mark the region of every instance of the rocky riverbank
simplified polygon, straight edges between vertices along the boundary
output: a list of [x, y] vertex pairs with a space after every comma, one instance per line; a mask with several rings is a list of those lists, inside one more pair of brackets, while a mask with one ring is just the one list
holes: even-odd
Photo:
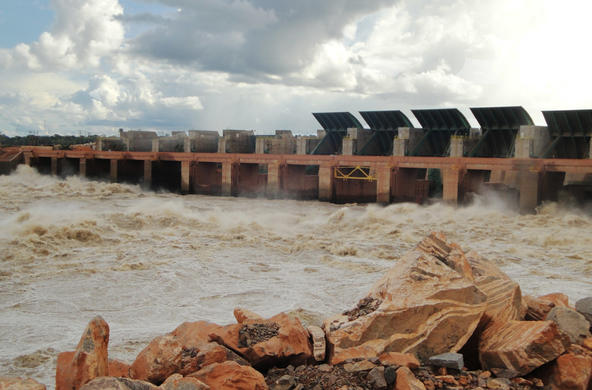
[[[581, 299], [573, 308], [565, 295], [559, 293], [540, 297], [522, 296], [520, 287], [491, 262], [472, 252], [464, 253], [458, 245], [448, 242], [442, 234], [432, 234], [401, 258], [372, 288], [356, 307], [325, 320], [321, 326], [303, 326], [300, 320], [284, 313], [265, 319], [245, 309], [235, 309], [236, 324], [223, 326], [203, 321], [182, 324], [170, 333], [157, 337], [129, 364], [108, 359], [109, 325], [99, 316], [90, 322], [75, 351], [61, 353], [58, 358], [56, 373], [56, 390], [138, 389], [270, 389], [274, 390], [337, 389], [536, 389], [589, 389], [592, 373], [592, 338], [589, 330], [592, 317], [592, 298]], [[27, 380], [0, 378], [0, 389], [44, 389], [43, 385]]]

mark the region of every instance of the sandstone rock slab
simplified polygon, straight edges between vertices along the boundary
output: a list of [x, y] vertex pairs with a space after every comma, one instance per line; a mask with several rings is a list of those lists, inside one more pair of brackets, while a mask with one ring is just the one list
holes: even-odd
[[148, 382], [138, 380], [134, 380], [127, 378], [105, 377], [98, 377], [87, 383], [81, 387], [81, 390], [157, 390], [158, 388], [152, 384]]
[[419, 368], [420, 363], [414, 355], [410, 354], [406, 354], [394, 352], [385, 352], [379, 356], [379, 360], [382, 365], [389, 366], [400, 366], [407, 367], [411, 369]]
[[130, 376], [129, 369], [130, 371], [130, 365], [126, 363], [119, 360], [113, 359], [108, 359], [108, 375], [114, 377], [122, 377], [129, 378]]
[[553, 390], [587, 390], [592, 381], [592, 357], [588, 356], [576, 355], [569, 353], [561, 356], [554, 362], [551, 371], [551, 375], [549, 379], [549, 387]]
[[108, 375], [108, 356], [109, 326], [99, 315], [89, 322], [77, 346], [76, 351], [60, 353], [58, 357], [56, 371], [56, 390], [76, 390], [86, 383], [95, 378]]
[[249, 310], [242, 308], [235, 308], [233, 312], [234, 316], [238, 323], [242, 323], [248, 320], [254, 320], [256, 321], [263, 320], [263, 317]]
[[167, 378], [163, 384], [159, 386], [159, 389], [166, 390], [210, 390], [210, 387], [201, 381], [196, 378], [190, 377], [184, 377], [180, 374], [174, 374]]
[[588, 297], [581, 299], [576, 302], [575, 308], [580, 314], [584, 315], [584, 316], [591, 325], [592, 327], [592, 297]]
[[326, 352], [326, 338], [325, 333], [320, 327], [311, 325], [307, 327], [307, 331], [309, 332], [313, 347], [313, 356], [315, 360], [320, 362], [325, 360]]
[[567, 337], [562, 333], [553, 321], [511, 321], [506, 323], [493, 323], [482, 333], [479, 345], [479, 359], [483, 369], [487, 369], [495, 372], [498, 377], [514, 377], [524, 375], [561, 355], [569, 344]]
[[535, 321], [544, 321], [549, 312], [555, 307], [569, 307], [568, 297], [564, 294], [560, 293], [552, 293], [554, 294], [549, 294], [536, 298], [528, 295], [524, 297], [525, 303], [527, 307], [525, 318], [526, 320]]
[[377, 356], [385, 352], [413, 353], [422, 361], [435, 354], [458, 351], [467, 341], [477, 326], [486, 308], [486, 295], [474, 284], [470, 266], [464, 254], [457, 245], [448, 243], [442, 234], [433, 234], [420, 242], [417, 247], [398, 260], [396, 265], [376, 283], [367, 296], [361, 300], [357, 307], [338, 316], [325, 320], [323, 325], [331, 351], [330, 360], [332, 364], [346, 359], [351, 355]]
[[206, 384], [212, 389], [221, 390], [267, 390], [268, 388], [263, 375], [250, 366], [242, 366], [235, 362], [230, 361], [222, 363], [215, 363], [208, 366], [195, 373], [190, 374], [189, 377], [196, 378]]

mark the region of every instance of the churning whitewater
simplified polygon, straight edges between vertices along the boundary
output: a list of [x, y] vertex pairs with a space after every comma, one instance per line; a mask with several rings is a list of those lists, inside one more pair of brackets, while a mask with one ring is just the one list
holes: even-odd
[[570, 296], [570, 302], [592, 294], [592, 218], [589, 212], [552, 203], [542, 206], [535, 215], [521, 216], [495, 197], [477, 197], [470, 207], [456, 208], [438, 203], [432, 205], [396, 204], [388, 206], [336, 205], [311, 201], [274, 200], [216, 197], [147, 192], [137, 186], [88, 181], [75, 176], [63, 179], [40, 175], [30, 167], [20, 166], [14, 174], [0, 177], [0, 375], [32, 377], [53, 388], [57, 351], [73, 350], [88, 320], [100, 314], [111, 326], [110, 356], [130, 362], [154, 336], [171, 331], [183, 321], [207, 320], [221, 324], [233, 322], [232, 309], [240, 305], [267, 317], [282, 311], [294, 311], [305, 323], [319, 323], [321, 319], [352, 306], [386, 270], [396, 264], [396, 259], [432, 231], [441, 231], [466, 250], [472, 249], [496, 263], [522, 286], [523, 293], [537, 295], [560, 291]]

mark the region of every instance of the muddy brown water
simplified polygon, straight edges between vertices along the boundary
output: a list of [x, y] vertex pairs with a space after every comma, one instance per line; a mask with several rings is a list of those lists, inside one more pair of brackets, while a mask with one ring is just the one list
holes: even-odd
[[469, 207], [457, 208], [442, 204], [423, 206], [413, 204], [373, 205], [335, 205], [321, 202], [196, 196], [142, 191], [138, 186], [87, 181], [76, 177], [61, 179], [43, 175], [24, 165], [10, 176], [0, 176], [0, 376], [30, 376], [53, 388], [56, 353], [74, 349], [89, 319], [101, 314], [111, 327], [110, 356], [130, 362], [153, 337], [170, 331], [184, 321], [207, 320], [222, 324], [233, 322], [232, 308], [242, 306], [267, 317], [285, 310], [297, 312], [305, 322], [314, 323], [331, 314], [351, 309], [385, 271], [396, 264], [396, 259], [432, 231], [442, 231], [465, 249], [473, 249], [495, 262], [522, 286], [523, 292], [538, 295], [559, 291], [566, 293], [572, 301], [592, 294], [592, 219], [590, 211], [555, 203], [543, 205], [535, 215], [521, 216], [495, 196], [480, 196]]

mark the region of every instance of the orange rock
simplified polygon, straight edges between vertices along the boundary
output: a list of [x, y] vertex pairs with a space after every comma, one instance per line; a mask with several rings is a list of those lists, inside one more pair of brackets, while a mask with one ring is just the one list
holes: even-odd
[[163, 390], [209, 390], [210, 386], [207, 385], [201, 381], [196, 378], [192, 377], [184, 377], [180, 374], [174, 374], [165, 380], [165, 381], [159, 388]]
[[542, 321], [546, 319], [548, 313], [556, 306], [563, 307], [570, 307], [568, 303], [568, 298], [565, 294], [557, 293], [545, 295], [537, 298], [528, 295], [524, 297], [527, 308], [525, 319], [533, 321]]
[[568, 338], [560, 332], [556, 324], [551, 321], [511, 321], [506, 323], [493, 323], [482, 333], [479, 345], [479, 359], [483, 368], [494, 371], [497, 376], [508, 377], [522, 376], [528, 373], [561, 355], [569, 344]]
[[467, 341], [475, 329], [486, 307], [486, 296], [468, 276], [470, 264], [457, 246], [448, 244], [442, 234], [432, 234], [401, 258], [360, 302], [356, 308], [341, 315], [325, 320], [323, 325], [331, 351], [330, 363], [341, 360], [353, 349], [355, 355], [364, 352], [378, 356], [384, 352], [414, 353], [420, 360], [427, 360], [430, 356], [447, 352], [457, 352]]
[[16, 377], [0, 377], [0, 390], [46, 390], [46, 386], [32, 379], [28, 378], [25, 379]]
[[[208, 334], [221, 326], [208, 322], [200, 321], [191, 323], [187, 322], [182, 324], [171, 333], [158, 337], [151, 341], [149, 345], [141, 351], [131, 366], [130, 373], [132, 378], [144, 380], [157, 384], [161, 383], [168, 377], [174, 373], [187, 374], [196, 371], [201, 368], [197, 358], [201, 350], [209, 343]], [[203, 360], [211, 361], [211, 357], [202, 356]]]
[[222, 363], [215, 363], [204, 368], [197, 372], [190, 374], [189, 377], [196, 378], [208, 385], [211, 389], [222, 390], [264, 390], [268, 389], [263, 375], [249, 366], [242, 366], [235, 362], [230, 361]]
[[246, 309], [240, 308], [235, 308], [233, 313], [238, 323], [242, 323], [248, 320], [263, 320], [263, 317], [253, 312]]
[[262, 320], [246, 320], [241, 324], [230, 325], [218, 328], [210, 334], [210, 339], [223, 345], [234, 351], [238, 351], [243, 356], [255, 367], [267, 367], [289, 363], [298, 364], [312, 358], [312, 345], [310, 341], [308, 332], [302, 325], [299, 320], [284, 313], [280, 313], [268, 319]]
[[130, 371], [130, 365], [118, 360], [112, 359], [108, 359], [108, 375], [114, 377], [121, 377], [130, 378], [129, 369]]
[[379, 356], [380, 363], [383, 365], [398, 366], [402, 366], [407, 367], [411, 369], [415, 369], [419, 367], [420, 363], [414, 355], [410, 354], [406, 354], [394, 352], [386, 352]]
[[561, 356], [554, 362], [552, 369], [549, 384], [550, 388], [554, 390], [587, 390], [592, 378], [592, 357], [568, 353]]
[[320, 362], [325, 360], [326, 352], [326, 340], [325, 333], [320, 327], [311, 325], [306, 328], [310, 336], [313, 348], [313, 356], [315, 360]]
[[76, 390], [86, 383], [97, 377], [108, 375], [108, 355], [109, 325], [100, 317], [98, 316], [89, 322], [77, 346], [76, 351], [60, 353], [58, 357], [56, 371], [56, 390]]
[[396, 372], [396, 380], [394, 390], [425, 390], [425, 386], [421, 381], [416, 378], [409, 368], [405, 367], [400, 367]]
[[589, 337], [584, 340], [583, 340], [581, 345], [589, 350], [591, 350], [592, 352], [592, 337]]

